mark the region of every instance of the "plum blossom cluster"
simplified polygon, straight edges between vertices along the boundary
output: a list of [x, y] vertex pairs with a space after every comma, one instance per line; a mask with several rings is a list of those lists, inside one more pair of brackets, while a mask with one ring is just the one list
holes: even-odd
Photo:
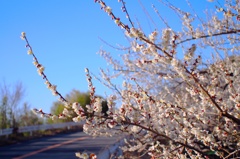
[[[112, 9], [103, 0], [95, 0], [100, 6], [125, 33], [128, 39], [130, 47], [122, 56], [122, 63], [116, 63], [109, 53], [102, 50], [101, 54], [113, 67], [116, 73], [113, 77], [124, 76], [122, 86], [117, 87], [112, 81], [111, 76], [102, 70], [102, 78], [110, 88], [116, 90], [107, 99], [108, 110], [106, 114], [102, 113], [101, 99], [95, 96], [95, 90], [89, 70], [85, 70], [91, 97], [91, 102], [84, 110], [79, 103], [69, 103], [58, 92], [55, 85], [51, 84], [44, 73], [44, 68], [37, 60], [27, 39], [23, 32], [21, 38], [25, 40], [29, 49], [28, 53], [34, 57], [34, 63], [48, 88], [67, 106], [59, 116], [53, 116], [37, 109], [34, 111], [43, 116], [55, 118], [63, 118], [71, 115], [71, 110], [79, 116], [73, 118], [74, 122], [84, 121], [83, 131], [93, 136], [103, 136], [124, 135], [129, 136], [125, 146], [121, 147], [124, 151], [137, 151], [155, 158], [207, 159], [218, 158], [240, 158], [240, 76], [239, 35], [240, 31], [239, 16], [239, 4], [232, 1], [225, 1], [224, 7], [217, 4], [215, 15], [204, 21], [193, 13], [182, 11], [167, 1], [161, 2], [181, 17], [181, 31], [175, 31], [171, 27], [156, 29], [149, 34], [134, 26], [127, 11], [126, 3], [122, 0], [122, 11], [127, 15], [131, 28], [126, 25], [114, 14]], [[75, 153], [78, 158], [96, 158], [95, 154]]]
[[[34, 53], [32, 48], [26, 36], [26, 33], [24, 32], [22, 32], [20, 38], [21, 36], [21, 39], [26, 41], [26, 48], [28, 48], [27, 54], [28, 52], [28, 54], [33, 56], [33, 63], [34, 65], [37, 69], [38, 74], [42, 77], [45, 82], [44, 82], [47, 88], [51, 91], [54, 96], [59, 96], [59, 101], [60, 101], [64, 104], [66, 108], [69, 108], [71, 104], [57, 91], [57, 86], [51, 83], [48, 79], [44, 72], [45, 68], [42, 64], [40, 64], [37, 58]], [[42, 109], [34, 109], [33, 112], [37, 114], [39, 114], [44, 117], [48, 117], [54, 119], [52, 120], [59, 118], [65, 118], [66, 116], [70, 116], [69, 112], [65, 108], [63, 113], [58, 115], [58, 116], [46, 113], [43, 112]]]
[[97, 156], [96, 155], [92, 153], [89, 155], [86, 153], [81, 153], [77, 152], [76, 154], [75, 152], [76, 157], [83, 159], [97, 159]]
[[[103, 9], [114, 21], [117, 25], [123, 29], [129, 30], [129, 29], [128, 25], [126, 25], [123, 23], [121, 21], [119, 17], [117, 17], [114, 15], [110, 6], [107, 6], [105, 2], [101, 0], [94, 0], [95, 3], [99, 3], [101, 7], [101, 9]], [[126, 13], [128, 17], [128, 12], [126, 11], [125, 6], [124, 2], [122, 0], [118, 1], [123, 3], [123, 5], [122, 9], [125, 13], [126, 12]]]
[[[227, 158], [239, 156], [240, 136], [239, 132], [240, 128], [239, 91], [239, 63], [240, 58], [238, 54], [239, 46], [237, 35], [240, 31], [237, 17], [239, 14], [238, 3], [226, 1], [225, 8], [220, 11], [222, 18], [218, 15], [213, 15], [213, 20], [206, 21], [204, 22], [193, 14], [182, 11], [166, 1], [165, 5], [169, 7], [182, 17], [182, 32], [177, 32], [170, 28], [163, 29], [161, 34], [156, 30], [151, 33], [147, 36], [142, 30], [134, 27], [125, 30], [131, 44], [128, 53], [122, 55], [123, 65], [119, 67], [117, 74], [125, 75], [125, 80], [122, 88], [116, 88], [116, 97], [121, 100], [121, 104], [117, 112], [111, 112], [108, 117], [112, 116], [115, 122], [121, 125], [121, 131], [133, 135], [133, 140], [122, 150], [131, 151], [139, 151], [143, 153], [147, 153], [154, 158], [172, 158], [176, 157], [183, 158]], [[210, 47], [209, 52], [212, 50], [218, 53], [214, 58], [203, 61], [204, 57], [201, 53], [206, 47]], [[111, 58], [107, 57], [108, 63], [114, 63]], [[220, 58], [219, 54], [225, 54], [225, 58]], [[202, 25], [196, 26], [195, 23], [199, 21]], [[232, 44], [226, 47], [226, 43]], [[111, 81], [104, 76], [103, 78]]]

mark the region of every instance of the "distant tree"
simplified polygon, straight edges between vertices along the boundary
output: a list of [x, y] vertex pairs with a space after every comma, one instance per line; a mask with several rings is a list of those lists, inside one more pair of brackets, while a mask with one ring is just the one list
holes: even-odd
[[0, 85], [0, 120], [1, 118], [0, 127], [2, 129], [12, 127], [17, 127], [18, 125], [19, 109], [20, 103], [22, 99], [24, 94], [24, 90], [21, 82], [16, 83], [13, 87], [9, 86], [4, 81], [2, 85]]
[[42, 124], [43, 120], [35, 115], [34, 114], [27, 103], [23, 103], [23, 105], [21, 102], [24, 96], [24, 90], [23, 86], [21, 82], [19, 82], [12, 86], [8, 85], [4, 82], [3, 81], [1, 86], [0, 84], [0, 129], [11, 128], [23, 126], [35, 125]]
[[7, 115], [7, 98], [5, 95], [4, 98], [3, 96], [1, 100], [0, 111], [0, 119], [1, 123], [0, 124], [0, 128], [3, 129], [9, 127], [9, 125]]

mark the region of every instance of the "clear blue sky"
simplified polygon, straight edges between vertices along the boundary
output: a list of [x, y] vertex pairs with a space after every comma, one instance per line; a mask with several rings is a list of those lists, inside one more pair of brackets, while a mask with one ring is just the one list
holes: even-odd
[[[57, 85], [58, 91], [65, 95], [73, 89], [77, 89], [83, 92], [88, 90], [84, 69], [87, 67], [92, 72], [97, 75], [101, 66], [104, 70], [107, 66], [106, 62], [100, 56], [95, 53], [101, 48], [110, 51], [114, 54], [120, 53], [105, 44], [98, 38], [101, 37], [106, 41], [113, 45], [119, 44], [123, 45], [127, 45], [121, 29], [117, 27], [108, 15], [101, 10], [99, 5], [92, 0], [51, 0], [47, 1], [37, 0], [2, 0], [0, 3], [0, 78], [0, 84], [5, 80], [7, 84], [13, 85], [18, 81], [22, 82], [26, 90], [26, 95], [24, 100], [30, 104], [32, 108], [43, 108], [45, 112], [49, 112], [53, 101], [57, 100], [46, 87], [41, 79], [32, 63], [32, 57], [28, 55], [25, 46], [25, 42], [18, 38], [23, 30], [26, 34], [40, 63], [44, 65], [46, 69], [45, 72], [52, 83]], [[132, 1], [128, 0], [126, 5], [129, 9], [130, 15], [140, 21], [142, 27], [149, 31], [155, 29], [143, 11], [138, 1]], [[146, 8], [155, 19], [158, 28], [162, 28], [163, 26], [156, 17], [150, 6], [153, 2], [165, 18], [169, 18], [170, 24], [175, 25], [177, 21], [171, 12], [167, 11], [157, 0], [148, 1], [142, 0]], [[113, 12], [126, 22], [124, 15], [121, 11], [121, 5], [115, 0], [107, 0], [106, 3], [113, 8]], [[194, 8], [202, 14], [202, 10], [213, 4], [203, 0], [198, 1], [192, 0]], [[94, 81], [97, 88], [97, 94], [104, 96], [104, 92], [110, 92], [103, 86], [96, 81]], [[174, 4], [181, 8], [188, 8], [184, 1], [178, 1]]]

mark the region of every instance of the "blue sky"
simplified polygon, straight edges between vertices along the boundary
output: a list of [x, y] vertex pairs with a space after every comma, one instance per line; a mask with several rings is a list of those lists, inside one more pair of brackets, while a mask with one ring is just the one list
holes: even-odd
[[[98, 76], [100, 66], [104, 70], [107, 66], [106, 62], [96, 53], [101, 48], [111, 52], [117, 57], [118, 51], [104, 44], [99, 38], [100, 37], [109, 43], [113, 45], [119, 44], [129, 46], [124, 38], [122, 30], [116, 26], [109, 16], [101, 10], [99, 5], [92, 0], [53, 0], [49, 1], [35, 0], [34, 1], [28, 0], [7, 0], [5, 1], [0, 1], [0, 56], [0, 84], [4, 81], [8, 84], [13, 85], [18, 81], [22, 82], [26, 90], [24, 100], [30, 104], [32, 108], [43, 108], [44, 111], [49, 112], [53, 101], [57, 100], [45, 86], [44, 82], [38, 74], [32, 63], [32, 57], [28, 55], [25, 46], [25, 42], [20, 39], [20, 35], [23, 30], [27, 36], [35, 54], [38, 58], [39, 62], [45, 66], [46, 70], [45, 72], [52, 83], [57, 85], [58, 91], [65, 95], [73, 89], [77, 89], [83, 92], [88, 90], [84, 69], [85, 67]], [[148, 31], [155, 29], [143, 11], [138, 1], [127, 1], [126, 5], [134, 21], [139, 20], [143, 28]], [[143, 4], [152, 16], [160, 30], [164, 26], [159, 21], [151, 8], [151, 3], [154, 3], [157, 8], [163, 13], [163, 17], [168, 18], [170, 24], [179, 26], [178, 22], [175, 18], [172, 13], [156, 0], [148, 1], [141, 0]], [[115, 0], [109, 0], [105, 2], [113, 8], [113, 12], [126, 22], [125, 16], [121, 11], [121, 5]], [[196, 1], [193, 1], [193, 6], [202, 14], [204, 9], [209, 7], [209, 5], [214, 6], [205, 0]], [[93, 81], [97, 89], [97, 94], [104, 96], [105, 91], [109, 93], [109, 90], [96, 81]], [[181, 8], [188, 8], [184, 1], [175, 1], [177, 6]]]

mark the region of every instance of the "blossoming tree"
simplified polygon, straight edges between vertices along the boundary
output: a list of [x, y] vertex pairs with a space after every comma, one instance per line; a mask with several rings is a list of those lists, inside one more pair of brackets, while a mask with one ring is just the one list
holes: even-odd
[[[102, 113], [101, 99], [95, 96], [95, 88], [92, 83], [92, 77], [88, 69], [85, 70], [89, 86], [91, 101], [90, 105], [86, 105], [87, 111], [78, 103], [70, 103], [58, 92], [55, 85], [50, 82], [44, 72], [44, 68], [35, 55], [25, 33], [22, 33], [21, 38], [27, 42], [28, 53], [33, 56], [34, 62], [39, 74], [44, 79], [47, 86], [59, 99], [66, 107], [63, 112], [57, 116], [45, 113], [41, 110], [34, 109], [35, 112], [49, 118], [64, 118], [71, 115], [72, 109], [78, 116], [72, 119], [76, 122], [84, 122], [84, 131], [92, 136], [122, 134], [130, 136], [122, 150], [127, 151], [137, 151], [155, 158], [229, 158], [240, 157], [240, 59], [239, 55], [240, 13], [240, 2], [236, 0], [226, 0], [224, 5], [216, 4], [216, 12], [205, 20], [201, 19], [194, 11], [190, 2], [186, 1], [194, 13], [184, 12], [167, 1], [159, 1], [174, 12], [182, 20], [182, 31], [176, 31], [162, 18], [154, 5], [153, 8], [166, 27], [154, 31], [148, 35], [139, 26], [135, 25], [129, 14], [124, 1], [118, 0], [122, 5], [122, 11], [127, 17], [129, 25], [125, 24], [103, 0], [95, 0], [100, 6], [124, 32], [129, 41], [130, 46], [122, 56], [122, 61], [116, 62], [109, 52], [101, 50], [100, 54], [112, 65], [116, 76], [121, 75], [124, 80], [121, 87], [113, 84], [110, 73], [101, 70], [103, 83], [115, 91], [108, 98], [108, 110], [107, 115]], [[96, 158], [97, 155], [77, 154], [78, 157], [87, 158]], [[212, 57], [206, 56], [212, 52]]]

